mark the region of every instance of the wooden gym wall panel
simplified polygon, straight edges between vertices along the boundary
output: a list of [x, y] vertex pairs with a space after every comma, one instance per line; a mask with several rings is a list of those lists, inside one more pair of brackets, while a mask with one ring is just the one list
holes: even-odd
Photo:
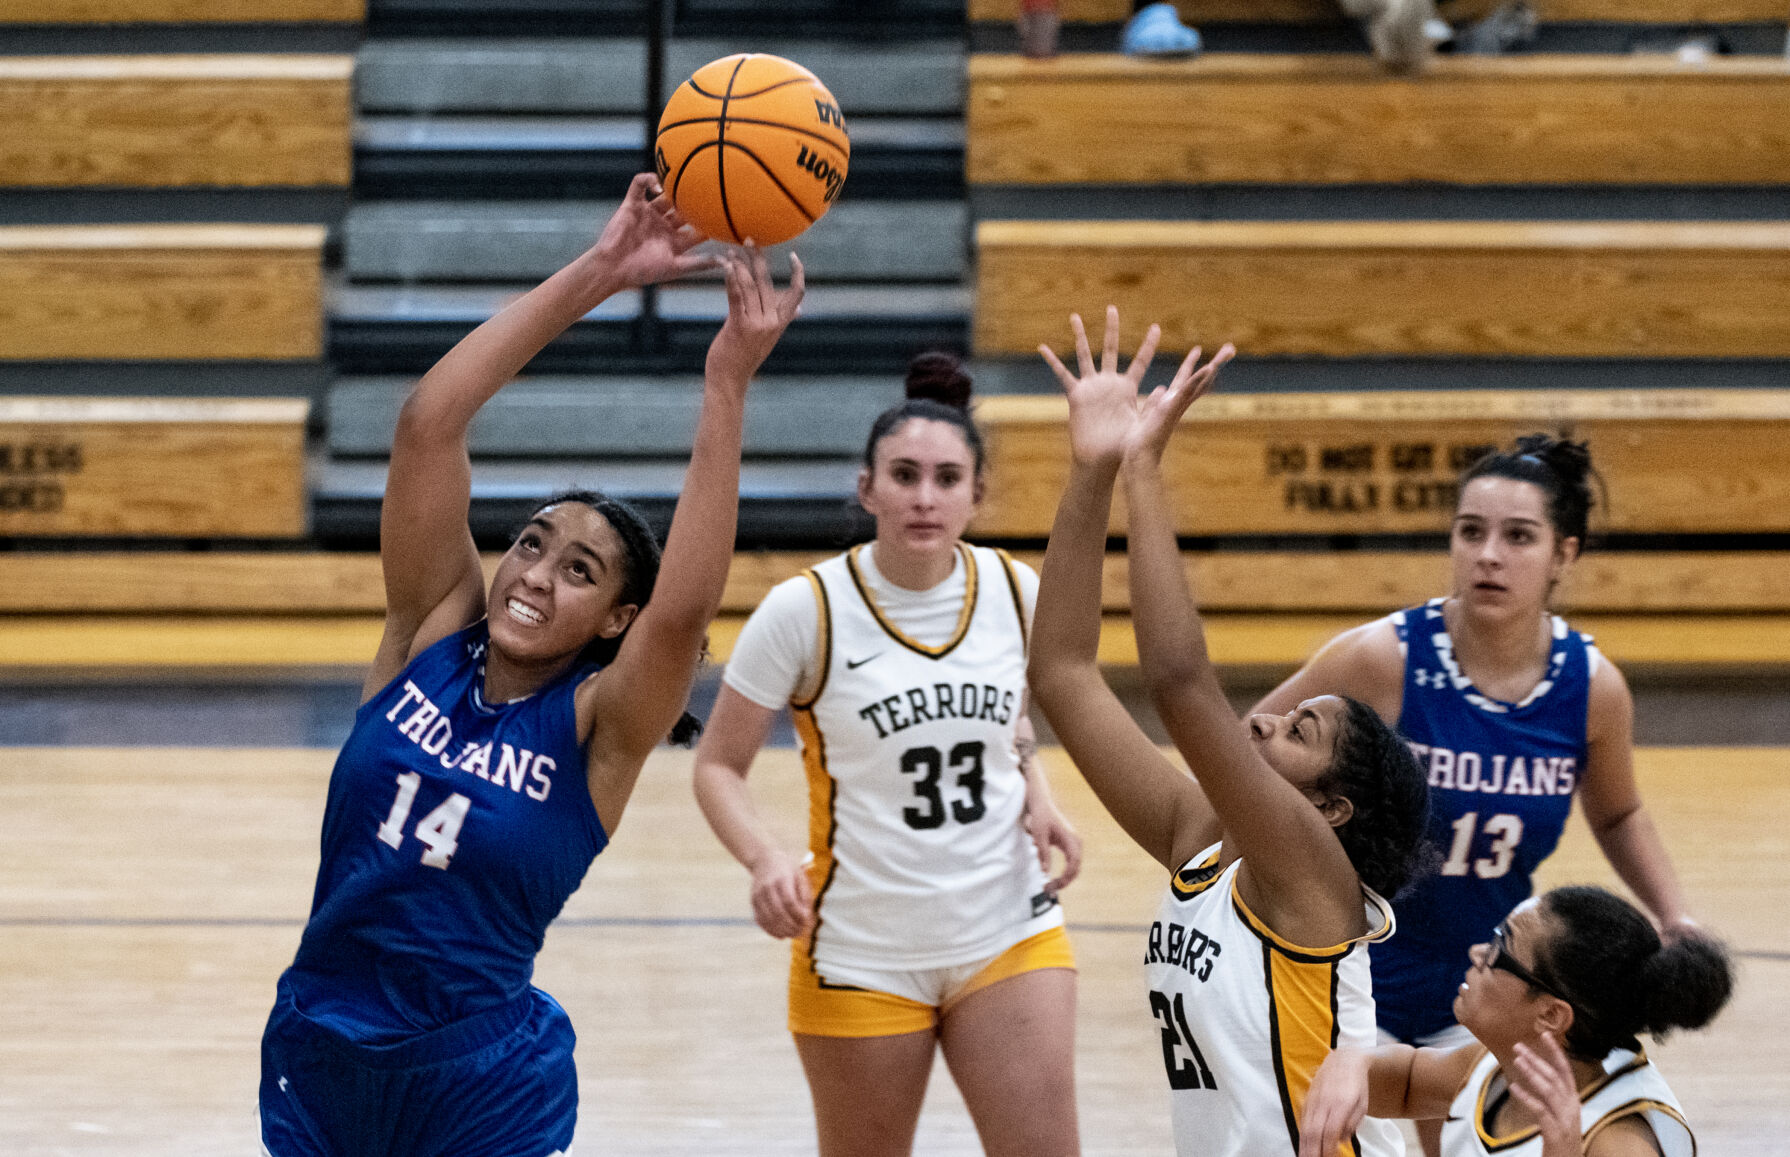
[[0, 0], [0, 24], [66, 24], [337, 23], [363, 23], [366, 16], [366, 0]]
[[[1781, 0], [1540, 0], [1534, 6], [1543, 22], [1709, 23], [1778, 21], [1790, 16], [1790, 7]], [[1203, 22], [1300, 23], [1335, 23], [1343, 18], [1334, 0], [1175, 0], [1182, 19], [1196, 27]], [[1062, 0], [1060, 11], [1064, 23], [1120, 23], [1131, 17], [1133, 0]], [[1017, 18], [1020, 0], [968, 0], [969, 19], [978, 22], [1010, 22]], [[1450, 19], [1461, 20], [1481, 17], [1496, 7], [1499, 0], [1463, 0], [1446, 8]]]
[[975, 347], [982, 354], [1028, 354], [1042, 342], [1066, 347], [1072, 310], [1096, 326], [1110, 302], [1139, 333], [1149, 322], [1161, 323], [1167, 351], [1232, 342], [1247, 356], [1787, 357], [1790, 347], [1790, 223], [1520, 222], [1222, 222], [982, 221], [978, 227]]
[[[1457, 472], [1486, 448], [1541, 429], [1587, 440], [1608, 492], [1591, 525], [1599, 533], [1783, 533], [1790, 530], [1790, 472], [1784, 469], [1784, 448], [1790, 444], [1790, 390], [1687, 390], [1679, 391], [1451, 391], [1213, 396], [1196, 403], [1164, 459], [1180, 535], [1442, 533], [1451, 521]], [[987, 433], [988, 495], [972, 530], [994, 537], [1045, 537], [1069, 471], [1065, 404], [1060, 398], [1000, 395], [983, 400], [977, 411]], [[1125, 533], [1122, 498], [1114, 507], [1113, 533]]]
[[969, 62], [967, 178], [979, 184], [1337, 183], [1564, 184], [1719, 184], [1790, 183], [1790, 72], [1780, 59], [1729, 57], [1690, 67], [1663, 56], [1449, 57], [1416, 78], [1393, 76], [1368, 56], [1223, 54], [1169, 62], [1088, 53], [1038, 63], [1018, 56], [976, 55]]
[[348, 186], [351, 166], [353, 57], [346, 55], [263, 55], [0, 57], [0, 184], [25, 187], [299, 187]]
[[305, 440], [308, 403], [302, 399], [223, 400], [207, 399], [0, 398], [0, 536], [296, 537], [306, 533]]
[[0, 359], [315, 359], [322, 356], [322, 225], [170, 225], [162, 226], [0, 226]]

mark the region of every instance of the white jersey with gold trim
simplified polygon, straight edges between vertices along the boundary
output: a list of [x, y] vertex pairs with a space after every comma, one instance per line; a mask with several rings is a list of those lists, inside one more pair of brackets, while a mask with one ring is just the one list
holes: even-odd
[[[1260, 1157], [1298, 1153], [1300, 1116], [1314, 1073], [1333, 1049], [1346, 1046], [1373, 1047], [1376, 1033], [1367, 944], [1390, 936], [1395, 926], [1389, 904], [1363, 887], [1369, 934], [1354, 941], [1324, 949], [1304, 949], [1279, 938], [1245, 906], [1235, 887], [1242, 860], [1220, 867], [1220, 845], [1212, 845], [1175, 873], [1149, 935], [1145, 957], [1150, 1006], [1158, 1030], [1170, 1087], [1176, 1149], [1184, 1157]], [[1369, 1118], [1338, 1148], [1343, 1157], [1403, 1157], [1403, 1139], [1392, 1122]]]
[[[1598, 1133], [1620, 1119], [1638, 1115], [1644, 1117], [1665, 1157], [1695, 1157], [1696, 1145], [1680, 1105], [1661, 1074], [1642, 1053], [1617, 1048], [1604, 1059], [1605, 1077], [1581, 1092], [1581, 1129], [1587, 1144]], [[1541, 1157], [1544, 1142], [1534, 1127], [1503, 1137], [1494, 1136], [1488, 1127], [1488, 1120], [1508, 1091], [1495, 1055], [1488, 1051], [1477, 1063], [1451, 1105], [1442, 1132], [1442, 1157]]]
[[993, 957], [1024, 938], [1062, 923], [1061, 909], [1043, 892], [1044, 877], [1022, 820], [1027, 790], [1013, 741], [1025, 695], [1026, 623], [1014, 564], [1002, 552], [959, 544], [966, 579], [963, 605], [954, 633], [938, 645], [927, 645], [903, 633], [879, 608], [856, 559], [862, 547], [821, 563], [807, 573], [821, 610], [821, 683], [811, 699], [791, 704], [809, 778], [811, 867], [818, 918], [810, 949], [816, 965], [912, 969], [948, 967]]

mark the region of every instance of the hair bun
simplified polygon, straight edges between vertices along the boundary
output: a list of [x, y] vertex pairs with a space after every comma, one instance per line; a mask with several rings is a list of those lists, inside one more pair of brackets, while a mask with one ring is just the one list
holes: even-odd
[[[1585, 488], [1592, 469], [1591, 455], [1587, 443], [1554, 437], [1543, 432], [1521, 436], [1516, 442], [1516, 453], [1531, 456], [1546, 464], [1565, 485], [1572, 489]], [[1588, 488], [1585, 495], [1590, 498]]]
[[941, 350], [919, 354], [910, 362], [905, 381], [906, 398], [931, 400], [947, 406], [967, 411], [973, 388], [972, 378], [963, 370], [962, 361], [955, 355]]
[[1723, 944], [1705, 935], [1685, 935], [1663, 945], [1659, 951], [1645, 961], [1642, 972], [1643, 1027], [1656, 1036], [1674, 1028], [1697, 1029], [1710, 1022], [1728, 1001], [1733, 987], [1732, 962]]

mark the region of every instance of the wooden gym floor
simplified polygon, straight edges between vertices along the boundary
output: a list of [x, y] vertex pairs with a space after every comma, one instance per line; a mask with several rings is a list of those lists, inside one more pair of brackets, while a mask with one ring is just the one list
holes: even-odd
[[[0, 747], [0, 1151], [11, 1155], [122, 1154], [240, 1155], [256, 1152], [257, 1041], [279, 971], [291, 958], [309, 904], [324, 789], [334, 751], [318, 748], [63, 747]], [[577, 1151], [587, 1154], [802, 1153], [814, 1151], [805, 1085], [782, 1021], [786, 949], [750, 925], [744, 876], [708, 833], [690, 797], [688, 752], [655, 754], [618, 834], [548, 937], [536, 980], [566, 1005], [579, 1031], [582, 1110]], [[1643, 788], [1700, 913], [1735, 945], [1742, 979], [1736, 1001], [1711, 1031], [1677, 1037], [1656, 1050], [1709, 1154], [1756, 1157], [1779, 1153], [1790, 1126], [1790, 987], [1790, 875], [1781, 818], [1790, 812], [1790, 748], [1651, 748], [1640, 753]], [[1059, 752], [1048, 755], [1063, 803], [1088, 839], [1086, 869], [1066, 900], [1081, 966], [1078, 1077], [1084, 1151], [1093, 1155], [1171, 1151], [1159, 1047], [1141, 995], [1141, 930], [1157, 906], [1162, 876], [1114, 827]], [[915, 1151], [924, 1155], [978, 1152], [966, 1114], [941, 1066], [934, 1079]], [[794, 751], [768, 750], [753, 777], [757, 793], [794, 845], [802, 834], [801, 776]], [[1547, 871], [1547, 882], [1609, 878], [1577, 819]]]

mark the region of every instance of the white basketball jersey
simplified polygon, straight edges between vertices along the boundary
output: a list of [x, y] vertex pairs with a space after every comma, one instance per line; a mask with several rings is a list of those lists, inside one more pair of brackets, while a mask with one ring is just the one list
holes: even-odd
[[[1149, 995], [1170, 1086], [1176, 1150], [1183, 1157], [1259, 1157], [1298, 1154], [1300, 1118], [1313, 1075], [1332, 1050], [1342, 1046], [1374, 1047], [1376, 1033], [1367, 944], [1390, 936], [1395, 925], [1389, 904], [1369, 889], [1363, 890], [1370, 933], [1352, 942], [1317, 950], [1296, 947], [1281, 939], [1246, 908], [1235, 887], [1242, 860], [1220, 868], [1220, 845], [1212, 845], [1175, 874], [1147, 939], [1146, 964]], [[1368, 1117], [1337, 1151], [1345, 1157], [1403, 1157], [1403, 1139], [1391, 1122]]]
[[[1665, 1157], [1694, 1157], [1697, 1148], [1681, 1107], [1660, 1073], [1642, 1053], [1620, 1049], [1612, 1051], [1604, 1060], [1605, 1077], [1581, 1092], [1581, 1127], [1586, 1145], [1600, 1131], [1624, 1117], [1642, 1115], [1648, 1123]], [[1443, 1157], [1541, 1157], [1544, 1142], [1535, 1127], [1504, 1137], [1494, 1137], [1487, 1124], [1501, 1097], [1508, 1095], [1496, 1056], [1488, 1052], [1479, 1061], [1451, 1105], [1442, 1132]]]
[[791, 704], [809, 778], [811, 881], [819, 917], [809, 950], [816, 964], [905, 969], [943, 968], [995, 956], [1023, 938], [1062, 923], [1061, 909], [1043, 891], [1044, 880], [1031, 839], [1021, 824], [1027, 790], [1014, 745], [1014, 730], [1024, 701], [1026, 650], [1023, 602], [1008, 559], [998, 551], [959, 545], [966, 577], [963, 608], [951, 637], [931, 646], [905, 635], [878, 608], [855, 559], [862, 546], [807, 571], [820, 605], [822, 674], [813, 698]]

